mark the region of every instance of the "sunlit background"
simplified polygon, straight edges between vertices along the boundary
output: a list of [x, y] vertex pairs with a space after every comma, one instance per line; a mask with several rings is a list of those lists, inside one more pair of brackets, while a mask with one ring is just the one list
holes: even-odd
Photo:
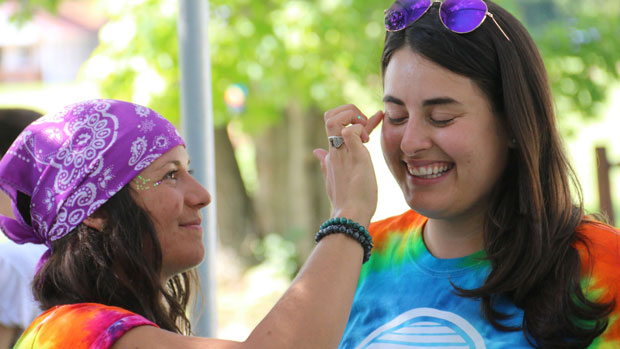
[[[319, 168], [310, 151], [317, 147], [327, 147], [321, 117], [326, 110], [345, 103], [354, 103], [369, 116], [382, 107], [379, 65], [383, 34], [383, 9], [389, 7], [390, 1], [354, 0], [287, 1], [283, 0], [210, 0], [210, 33], [214, 101], [218, 224], [218, 335], [223, 338], [244, 339], [280, 296], [311, 249], [314, 231], [330, 213]], [[47, 112], [82, 99], [102, 97], [128, 100], [149, 106], [179, 125], [179, 79], [176, 30], [177, 8], [176, 0], [34, 1], [24, 2], [0, 0], [0, 107], [22, 107]], [[581, 181], [587, 210], [596, 213], [600, 208], [595, 147], [606, 147], [609, 163], [620, 163], [620, 86], [618, 76], [620, 68], [620, 1], [598, 0], [595, 7], [573, 0], [498, 0], [527, 24], [543, 53], [553, 86], [559, 125]], [[374, 220], [401, 213], [408, 208], [384, 162], [376, 134], [369, 144], [379, 182], [379, 201]], [[609, 172], [615, 217], [620, 217], [620, 185], [617, 167]]]

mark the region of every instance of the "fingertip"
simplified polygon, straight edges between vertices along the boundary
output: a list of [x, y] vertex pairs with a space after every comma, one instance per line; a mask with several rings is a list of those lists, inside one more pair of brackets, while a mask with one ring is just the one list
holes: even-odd
[[369, 121], [368, 125], [366, 125], [366, 130], [369, 134], [380, 124], [384, 117], [384, 112], [380, 110], [373, 115]]
[[319, 160], [320, 160], [324, 159], [328, 152], [325, 149], [317, 148], [318, 149], [314, 149], [313, 152], [314, 156]]
[[365, 143], [369, 142], [370, 138], [368, 132], [364, 129], [361, 135], [362, 142]]

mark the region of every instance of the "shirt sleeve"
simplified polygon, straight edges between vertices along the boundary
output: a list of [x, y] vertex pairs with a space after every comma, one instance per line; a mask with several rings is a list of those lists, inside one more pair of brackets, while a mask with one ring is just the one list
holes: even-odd
[[92, 303], [77, 303], [79, 304], [63, 305], [52, 308], [37, 318], [28, 328], [16, 344], [16, 348], [48, 348], [105, 349], [109, 348], [126, 332], [138, 326], [148, 325], [158, 327], [156, 324], [141, 316], [121, 308]]
[[608, 325], [604, 333], [596, 339], [590, 347], [595, 349], [602, 348], [620, 348], [620, 231], [614, 228], [598, 222], [585, 223], [577, 229], [585, 236], [585, 243], [577, 246], [582, 258], [582, 283], [587, 297], [598, 302], [611, 302], [615, 305], [608, 319]]
[[123, 334], [136, 327], [144, 325], [156, 326], [150, 321], [139, 315], [134, 314], [121, 318], [104, 330], [91, 347], [94, 348], [110, 348]]

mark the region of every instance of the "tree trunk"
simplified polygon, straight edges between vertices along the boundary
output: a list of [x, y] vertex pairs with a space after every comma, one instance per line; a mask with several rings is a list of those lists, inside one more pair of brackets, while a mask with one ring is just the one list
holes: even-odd
[[246, 191], [226, 128], [218, 128], [214, 129], [215, 143], [216, 177], [218, 233], [218, 237], [223, 247], [234, 249], [243, 260], [244, 264], [249, 265], [256, 262], [251, 248], [259, 236], [259, 228], [257, 224], [252, 202]]
[[327, 147], [322, 114], [314, 109], [303, 111], [298, 104], [292, 102], [286, 109], [283, 121], [255, 137], [257, 152], [257, 160], [259, 187], [256, 199], [256, 209], [262, 232], [277, 233], [296, 243], [300, 263], [306, 258], [314, 245], [314, 235], [322, 221], [328, 218], [330, 209], [318, 160], [312, 155], [312, 150], [318, 147]]

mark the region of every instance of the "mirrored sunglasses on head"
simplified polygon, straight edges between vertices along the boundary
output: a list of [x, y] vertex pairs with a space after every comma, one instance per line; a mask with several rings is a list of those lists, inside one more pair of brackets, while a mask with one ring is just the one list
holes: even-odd
[[489, 16], [509, 42], [510, 40], [504, 31], [488, 10], [486, 3], [482, 0], [397, 0], [390, 8], [385, 11], [385, 26], [387, 31], [399, 31], [405, 28], [419, 19], [432, 7], [434, 3], [439, 3], [439, 16], [443, 25], [454, 33], [463, 34], [471, 32], [478, 28], [484, 21]]

